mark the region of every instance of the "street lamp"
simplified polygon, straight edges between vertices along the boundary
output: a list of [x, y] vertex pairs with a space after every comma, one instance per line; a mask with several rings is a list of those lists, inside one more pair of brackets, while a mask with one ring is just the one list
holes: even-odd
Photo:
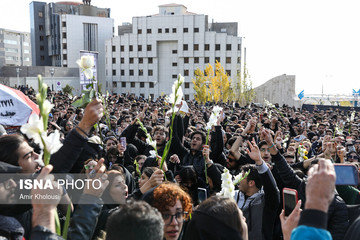
[[17, 85], [18, 89], [20, 85], [19, 80], [19, 74], [21, 70], [18, 66], [16, 69], [17, 77]]
[[55, 69], [54, 68], [50, 68], [49, 71], [51, 75], [52, 81], [52, 91], [54, 91], [54, 81], [53, 77], [55, 72]]

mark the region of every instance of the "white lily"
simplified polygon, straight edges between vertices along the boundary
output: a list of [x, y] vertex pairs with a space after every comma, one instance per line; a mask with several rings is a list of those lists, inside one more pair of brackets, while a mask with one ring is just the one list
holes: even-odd
[[62, 146], [62, 144], [60, 141], [60, 134], [58, 130], [55, 130], [55, 131], [48, 136], [47, 136], [45, 132], [41, 134], [44, 141], [46, 146], [45, 146], [47, 151], [51, 154], [53, 154], [57, 152]]
[[55, 105], [50, 103], [50, 101], [46, 100], [45, 100], [43, 104], [43, 110], [46, 115], [47, 115], [49, 114], [51, 110]]
[[41, 148], [43, 148], [43, 144], [41, 140], [41, 136], [40, 135], [43, 130], [44, 132], [44, 127], [42, 119], [41, 120], [37, 114], [32, 114], [29, 119], [28, 123], [24, 125], [20, 128], [20, 131], [25, 134], [28, 138], [33, 139], [35, 143], [39, 144]]
[[226, 197], [233, 198], [235, 194], [234, 188], [235, 189], [232, 179], [232, 177], [227, 168], [224, 168], [224, 173], [221, 174], [222, 183], [221, 187], [222, 187], [221, 191], [218, 193], [216, 194], [218, 195]]
[[155, 150], [150, 150], [149, 152], [150, 156], [148, 157], [156, 158], [157, 154]]
[[221, 112], [223, 108], [218, 106], [214, 106], [208, 122], [206, 126], [206, 130], [211, 130], [212, 126], [214, 126], [217, 122], [219, 115], [220, 117], [220, 112]]
[[179, 76], [177, 80], [175, 81], [174, 82], [172, 86], [172, 92], [165, 100], [169, 103], [174, 104], [172, 103], [179, 104], [180, 104], [183, 97], [183, 93], [182, 88], [181, 86], [184, 81], [184, 77], [179, 74]]
[[354, 110], [351, 114], [350, 121], [353, 122], [355, 117], [355, 112]]
[[85, 75], [88, 79], [92, 79], [93, 77], [93, 73], [92, 69], [94, 65], [94, 56], [82, 56], [81, 59], [76, 61], [76, 62], [82, 70]]
[[43, 161], [43, 152], [41, 149], [39, 156], [37, 157], [39, 158], [34, 161], [34, 162], [39, 163], [37, 164], [41, 167], [44, 167], [45, 165]]
[[146, 141], [146, 143], [153, 147], [155, 150], [156, 148], [156, 141], [154, 141], [150, 138], [147, 138]]

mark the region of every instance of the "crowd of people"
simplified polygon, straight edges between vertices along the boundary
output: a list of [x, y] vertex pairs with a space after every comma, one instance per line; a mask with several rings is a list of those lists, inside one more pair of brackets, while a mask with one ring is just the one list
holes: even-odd
[[[96, 98], [84, 108], [76, 108], [71, 105], [75, 100], [64, 94], [49, 91], [48, 98], [55, 105], [49, 116], [48, 135], [58, 129], [63, 146], [50, 157], [50, 165], [44, 166], [39, 165], [39, 146], [22, 134], [8, 134], [1, 130], [0, 137], [0, 173], [27, 173], [38, 179], [45, 179], [55, 173], [75, 174], [84, 172], [91, 181], [101, 180], [101, 188], [90, 187], [84, 190], [78, 204], [72, 204], [66, 191], [58, 189], [61, 199], [48, 202], [41, 201], [20, 205], [12, 202], [18, 183], [12, 179], [0, 179], [0, 199], [9, 203], [0, 205], [0, 235], [6, 239], [62, 239], [56, 233], [55, 209], [63, 226], [66, 213], [65, 203], [70, 204], [72, 213], [67, 239], [164, 239], [168, 240], [189, 239], [356, 239], [360, 238], [360, 185], [335, 185], [336, 174], [334, 168], [336, 163], [353, 165], [359, 172], [360, 136], [360, 113], [351, 110], [343, 111], [336, 109], [307, 111], [285, 105], [261, 106], [253, 104], [241, 106], [237, 103], [211, 103], [201, 104], [195, 101], [183, 101], [177, 108], [174, 120], [171, 114], [171, 106], [163, 98], [153, 99], [126, 94], [106, 97], [106, 103]], [[222, 175], [226, 167], [233, 178], [241, 173], [246, 176], [235, 188], [233, 199], [218, 195], [224, 186]], [[290, 188], [297, 191], [299, 201], [289, 217], [283, 212], [283, 188]], [[206, 126], [214, 105], [223, 107], [216, 123], [209, 132], [208, 139]], [[152, 145], [139, 122], [140, 121], [157, 145]], [[36, 101], [34, 90], [23, 89], [30, 98]], [[170, 152], [161, 165], [164, 151]], [[31, 194], [40, 193], [42, 189], [32, 189]], [[170, 140], [170, 148], [165, 147]]]

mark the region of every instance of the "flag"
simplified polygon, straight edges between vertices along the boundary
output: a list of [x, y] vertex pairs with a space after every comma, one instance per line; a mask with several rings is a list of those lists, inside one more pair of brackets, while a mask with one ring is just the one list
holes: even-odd
[[301, 100], [304, 96], [304, 90], [302, 90], [298, 95], [299, 99]]

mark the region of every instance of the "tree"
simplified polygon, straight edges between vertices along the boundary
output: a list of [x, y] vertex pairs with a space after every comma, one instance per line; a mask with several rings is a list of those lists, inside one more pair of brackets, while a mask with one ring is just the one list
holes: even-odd
[[244, 64], [244, 68], [243, 77], [241, 75], [239, 71], [237, 75], [237, 80], [238, 80], [235, 86], [235, 94], [236, 96], [235, 101], [240, 103], [240, 105], [244, 106], [251, 103], [254, 99], [255, 95], [255, 91], [252, 87], [252, 81], [246, 67], [246, 64]]
[[192, 81], [194, 85], [195, 95], [195, 100], [203, 103], [207, 101], [217, 102], [222, 101], [226, 102], [233, 99], [234, 95], [231, 86], [231, 80], [225, 71], [220, 62], [216, 61], [215, 68], [215, 73], [213, 68], [210, 64], [206, 65], [205, 74], [199, 69], [195, 69], [195, 77]]
[[63, 89], [62, 87], [63, 93], [67, 94], [65, 93], [72, 95], [73, 95], [72, 92], [74, 89], [73, 87], [67, 84]]

